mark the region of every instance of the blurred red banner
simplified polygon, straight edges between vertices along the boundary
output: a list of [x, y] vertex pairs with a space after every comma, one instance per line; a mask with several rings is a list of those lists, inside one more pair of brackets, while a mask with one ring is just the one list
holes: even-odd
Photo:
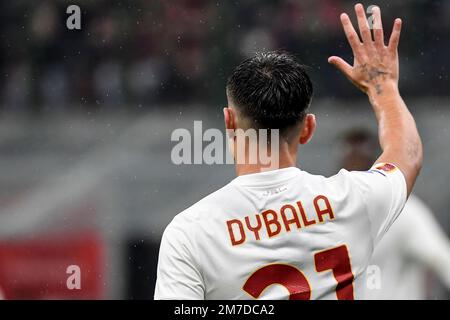
[[[104, 247], [99, 234], [92, 232], [65, 235], [49, 236], [41, 238], [0, 242], [0, 291], [5, 299], [101, 299], [104, 295]], [[73, 278], [79, 276], [79, 288], [73, 288]], [[73, 269], [79, 270], [81, 272], [75, 275]]]

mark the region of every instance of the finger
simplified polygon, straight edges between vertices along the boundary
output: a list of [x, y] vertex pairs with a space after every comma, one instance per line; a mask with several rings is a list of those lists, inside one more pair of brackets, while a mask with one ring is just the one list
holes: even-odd
[[341, 58], [336, 56], [332, 56], [328, 58], [328, 62], [333, 65], [345, 75], [348, 77], [350, 77], [352, 69], [352, 66], [350, 65]]
[[391, 34], [388, 47], [389, 47], [389, 51], [390, 50], [393, 52], [397, 51], [398, 46], [400, 37], [402, 24], [402, 20], [398, 18], [397, 18], [394, 23], [392, 34]]
[[358, 3], [355, 7], [356, 17], [357, 15], [358, 24], [360, 32], [363, 42], [368, 44], [372, 43], [372, 39], [371, 32], [369, 28], [367, 19], [362, 4]]
[[353, 51], [353, 53], [356, 57], [358, 51], [360, 50], [361, 43], [357, 34], [347, 14], [343, 13], [340, 17], [343, 28], [348, 41]]
[[380, 46], [384, 46], [384, 38], [382, 22], [381, 15], [381, 11], [379, 7], [378, 6], [374, 6], [372, 10], [373, 16], [373, 26], [375, 43]]

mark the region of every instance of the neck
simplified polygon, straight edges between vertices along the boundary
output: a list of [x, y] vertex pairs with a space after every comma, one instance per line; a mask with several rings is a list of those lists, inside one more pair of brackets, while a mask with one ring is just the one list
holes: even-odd
[[241, 164], [237, 163], [235, 167], [237, 176], [239, 176], [269, 171], [291, 167], [295, 167], [297, 159], [297, 147], [293, 151], [286, 142], [280, 144], [279, 151], [278, 160], [275, 166], [273, 160], [270, 165], [260, 163], [260, 162], [254, 164], [244, 163]]

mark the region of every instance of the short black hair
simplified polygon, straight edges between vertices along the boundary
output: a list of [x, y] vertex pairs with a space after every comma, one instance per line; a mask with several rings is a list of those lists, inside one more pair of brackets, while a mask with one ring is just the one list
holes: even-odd
[[303, 121], [313, 96], [313, 86], [304, 66], [288, 53], [275, 51], [258, 53], [253, 57], [246, 60], [236, 67], [227, 82], [227, 94], [233, 103], [243, 115], [252, 121], [252, 127], [256, 129], [279, 129], [281, 134], [285, 133], [287, 129], [291, 128]]

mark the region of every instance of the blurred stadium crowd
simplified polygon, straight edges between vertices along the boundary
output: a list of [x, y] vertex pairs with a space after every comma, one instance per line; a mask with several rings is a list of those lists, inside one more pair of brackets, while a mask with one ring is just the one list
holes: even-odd
[[[152, 298], [156, 272], [157, 255], [162, 232], [172, 218], [193, 203], [230, 181], [234, 176], [233, 166], [176, 166], [171, 161], [171, 133], [178, 128], [192, 129], [193, 121], [202, 119], [204, 128], [223, 128], [221, 108], [226, 101], [224, 89], [227, 76], [239, 61], [259, 50], [282, 49], [294, 52], [309, 67], [316, 93], [312, 108], [318, 119], [319, 127], [312, 144], [301, 150], [300, 159], [301, 167], [312, 173], [332, 175], [339, 169], [343, 151], [339, 144], [339, 134], [358, 125], [375, 131], [374, 115], [366, 99], [326, 61], [330, 55], [340, 55], [351, 61], [351, 52], [339, 23], [339, 14], [344, 11], [350, 12], [355, 1], [343, 0], [178, 0], [174, 1], [150, 0], [16, 0], [0, 2], [0, 292], [6, 299], [97, 298]], [[404, 29], [400, 43], [401, 91], [415, 116], [424, 141], [425, 163], [415, 191], [432, 210], [444, 232], [450, 231], [448, 182], [450, 178], [449, 128], [450, 114], [449, 102], [450, 0], [373, 1], [382, 7], [386, 39], [395, 17], [403, 17]], [[69, 291], [66, 286], [66, 267], [72, 264], [80, 265], [83, 276], [83, 291]], [[67, 30], [67, 5], [78, 4], [82, 11], [81, 30]], [[426, 296], [430, 298], [448, 297], [448, 290], [429, 280]]]
[[[66, 8], [70, 3], [66, 1], [1, 1], [0, 10], [1, 49], [0, 54], [0, 105], [7, 110], [42, 110], [114, 108], [121, 109], [126, 105], [128, 110], [149, 108], [156, 103], [171, 104], [183, 102], [217, 103], [223, 100], [223, 83], [232, 66], [243, 57], [250, 55], [256, 50], [283, 49], [297, 53], [303, 63], [311, 67], [318, 96], [349, 97], [355, 91], [341, 79], [339, 74], [327, 66], [326, 58], [334, 53], [350, 57], [350, 52], [339, 25], [339, 13], [351, 7], [353, 1], [331, 0], [274, 0], [226, 1], [188, 0], [166, 1], [140, 0], [131, 1], [85, 0], [75, 1], [82, 9], [82, 31], [69, 31], [66, 27]], [[401, 42], [402, 58], [402, 91], [408, 95], [446, 95], [448, 87], [448, 65], [441, 64], [448, 59], [450, 43], [445, 37], [450, 28], [450, 1], [390, 1], [383, 6], [386, 33], [390, 32], [394, 15], [402, 17], [408, 30]]]

